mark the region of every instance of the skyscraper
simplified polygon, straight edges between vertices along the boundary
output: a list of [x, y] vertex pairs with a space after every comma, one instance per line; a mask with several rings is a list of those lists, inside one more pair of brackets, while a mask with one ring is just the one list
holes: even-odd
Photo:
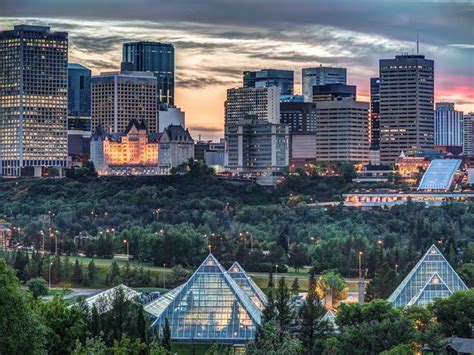
[[474, 156], [474, 112], [470, 112], [470, 113], [464, 115], [463, 124], [463, 154], [465, 155]]
[[320, 67], [308, 68], [302, 68], [302, 89], [304, 97], [306, 102], [311, 102], [313, 98], [313, 86], [323, 85], [328, 84], [336, 84], [338, 83], [343, 84], [347, 84], [347, 72], [346, 68], [323, 67], [321, 65]]
[[68, 64], [68, 129], [88, 131], [91, 131], [91, 70], [79, 64]]
[[293, 95], [294, 91], [294, 72], [290, 70], [268, 69], [264, 69], [259, 71], [243, 71], [243, 84], [244, 88], [257, 88], [275, 86], [280, 88], [280, 95]]
[[280, 122], [288, 125], [290, 133], [297, 132], [312, 132], [316, 131], [316, 104], [307, 102], [303, 103], [295, 102], [281, 102], [280, 105]]
[[380, 165], [380, 78], [370, 78], [370, 116], [369, 127], [370, 149], [370, 162], [375, 165]]
[[340, 84], [324, 84], [324, 85], [313, 86], [313, 102], [324, 101], [330, 101], [337, 100], [335, 101], [348, 100], [356, 101], [356, 86], [352, 85]]
[[271, 87], [262, 87], [256, 88], [250, 87], [227, 89], [227, 99], [225, 109], [225, 124], [236, 124], [245, 118], [248, 114], [252, 114], [256, 115], [258, 119], [264, 120], [273, 123], [280, 123], [280, 117], [279, 89], [273, 86]]
[[92, 130], [93, 132], [100, 123], [105, 132], [111, 131], [115, 133], [124, 132], [133, 118], [144, 122], [150, 134], [158, 132], [158, 124], [156, 98], [156, 92], [157, 86], [155, 77], [152, 73], [142, 72], [123, 72], [121, 73], [110, 73], [92, 77]]
[[67, 166], [67, 120], [68, 98], [68, 74], [67, 70], [68, 36], [66, 32], [51, 31], [49, 26], [17, 25], [14, 29], [0, 32], [0, 154], [1, 176], [43, 175], [43, 168], [50, 167], [63, 168]]
[[454, 111], [454, 103], [440, 102], [436, 104], [435, 116], [434, 143], [435, 146], [448, 146], [463, 147], [463, 113], [459, 111]]
[[174, 89], [175, 81], [174, 76], [175, 72], [174, 53], [174, 46], [168, 43], [152, 42], [130, 42], [123, 44], [123, 56], [122, 60], [124, 64], [124, 69], [130, 71], [153, 72], [157, 80], [157, 96], [158, 94], [157, 104], [163, 104], [174, 105]]
[[426, 59], [424, 55], [400, 55], [392, 59], [380, 59], [380, 145], [381, 163], [392, 163], [398, 158], [402, 151], [409, 153], [425, 149], [432, 149], [434, 142], [434, 112], [433, 108], [434, 100], [434, 61]]
[[68, 154], [72, 157], [73, 163], [78, 160], [85, 160], [89, 158], [90, 152], [91, 122], [91, 71], [87, 68], [79, 64], [68, 64]]

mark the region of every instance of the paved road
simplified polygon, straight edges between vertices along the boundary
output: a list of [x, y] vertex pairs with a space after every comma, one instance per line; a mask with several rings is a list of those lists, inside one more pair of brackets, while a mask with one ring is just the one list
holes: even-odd
[[[64, 299], [68, 299], [73, 298], [77, 296], [82, 296], [89, 297], [94, 295], [103, 291], [105, 291], [105, 289], [101, 289], [81, 288], [72, 288], [68, 289], [72, 292], [64, 296]], [[43, 299], [48, 300], [52, 299], [54, 297], [51, 295], [46, 296], [42, 297]], [[52, 288], [52, 290], [62, 290], [59, 288]]]

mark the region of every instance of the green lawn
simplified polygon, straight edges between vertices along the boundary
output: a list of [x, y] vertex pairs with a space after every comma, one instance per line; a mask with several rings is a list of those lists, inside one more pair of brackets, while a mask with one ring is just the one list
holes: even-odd
[[[183, 343], [179, 344], [173, 343], [172, 346], [172, 353], [175, 354], [175, 353], [179, 355], [204, 355], [212, 346], [212, 344], [185, 344]], [[231, 346], [219, 345], [219, 349], [229, 348]]]

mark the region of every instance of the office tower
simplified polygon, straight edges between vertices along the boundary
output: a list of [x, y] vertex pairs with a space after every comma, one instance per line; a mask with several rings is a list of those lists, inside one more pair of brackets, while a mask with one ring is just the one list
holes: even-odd
[[91, 121], [91, 71], [87, 68], [79, 64], [68, 64], [68, 154], [72, 157], [73, 161], [77, 159], [87, 159], [90, 153]]
[[335, 100], [331, 101], [322, 101], [317, 103], [316, 151], [318, 161], [349, 161], [367, 163], [369, 159], [368, 118], [368, 114], [369, 104], [365, 102], [359, 102], [352, 100], [348, 100], [338, 101]]
[[247, 115], [245, 119], [240, 121], [236, 124], [230, 125], [225, 125], [226, 153], [225, 156], [225, 168], [235, 174], [266, 174], [271, 176], [273, 172], [288, 166], [288, 135], [289, 131], [287, 125], [265, 121], [258, 118], [254, 115]]
[[252, 114], [256, 115], [258, 119], [274, 123], [280, 123], [280, 113], [279, 88], [275, 87], [261, 87], [257, 88], [247, 87], [245, 88], [235, 88], [227, 90], [227, 100], [225, 106], [225, 124], [228, 125], [236, 124], [245, 118], [247, 114]]
[[463, 113], [459, 111], [454, 111], [454, 103], [442, 102], [436, 103], [435, 116], [434, 141], [434, 146], [441, 146], [462, 147], [463, 133]]
[[306, 102], [311, 102], [313, 98], [313, 87], [316, 86], [328, 84], [335, 84], [339, 83], [342, 84], [347, 84], [347, 72], [346, 68], [341, 68], [325, 67], [319, 66], [321, 67], [307, 68], [302, 68], [302, 89], [304, 98]]
[[276, 86], [280, 89], [279, 95], [293, 95], [294, 91], [294, 72], [290, 70], [268, 69], [264, 69], [259, 71], [243, 71], [243, 88], [256, 88]]
[[49, 26], [17, 25], [14, 29], [0, 32], [0, 148], [1, 176], [43, 175], [46, 167], [64, 168], [67, 166], [67, 130], [68, 84], [67, 66], [68, 36], [66, 32], [51, 31]]
[[167, 107], [162, 107], [162, 109], [158, 111], [159, 132], [163, 132], [165, 128], [171, 125], [177, 125], [181, 126], [185, 129], [185, 112], [179, 108], [175, 107], [165, 106]]
[[402, 151], [410, 154], [420, 150], [433, 148], [434, 140], [434, 112], [433, 108], [434, 98], [434, 61], [426, 59], [424, 55], [400, 55], [392, 59], [380, 59], [380, 147], [381, 163], [393, 163], [400, 155]]
[[149, 132], [154, 133], [158, 132], [157, 108], [156, 101], [157, 79], [152, 73], [142, 72], [122, 72], [120, 73], [110, 73], [92, 77], [92, 132], [100, 124], [105, 132], [112, 132], [117, 133], [124, 132], [132, 119], [143, 120]]
[[336, 83], [338, 84], [326, 84], [313, 87], [313, 102], [324, 101], [356, 100], [356, 86]]
[[370, 78], [370, 118], [369, 122], [370, 156], [370, 160], [371, 164], [376, 165], [380, 164], [380, 78]]
[[175, 82], [174, 75], [175, 71], [174, 64], [174, 47], [172, 44], [156, 42], [132, 42], [123, 44], [123, 69], [127, 71], [153, 72], [157, 80], [157, 104], [163, 104], [174, 105], [174, 88]]
[[464, 115], [463, 124], [463, 154], [465, 155], [474, 156], [474, 112], [467, 113], [469, 114]]
[[308, 102], [304, 103], [292, 102], [281, 102], [280, 105], [280, 122], [288, 125], [290, 134], [296, 132], [312, 132], [316, 131], [316, 104]]

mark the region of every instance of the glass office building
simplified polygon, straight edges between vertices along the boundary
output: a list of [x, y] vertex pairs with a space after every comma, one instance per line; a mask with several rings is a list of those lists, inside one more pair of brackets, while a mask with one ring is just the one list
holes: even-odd
[[157, 86], [158, 104], [163, 104], [174, 105], [175, 68], [174, 57], [174, 46], [168, 43], [152, 42], [131, 42], [123, 44], [123, 65], [122, 69], [132, 71], [153, 72], [157, 80]]
[[47, 167], [63, 168], [67, 166], [68, 149], [67, 142], [68, 75], [67, 69], [68, 53], [68, 33], [52, 31], [49, 26], [18, 25], [12, 30], [0, 31], [0, 176], [19, 176], [28, 175], [41, 176]]
[[214, 342], [234, 344], [241, 344], [255, 338], [256, 327], [261, 321], [261, 312], [259, 308], [230, 275], [224, 269], [212, 254], [209, 255], [185, 284], [171, 291], [144, 308], [146, 312], [156, 318], [152, 326], [159, 332], [168, 318], [171, 332], [171, 339], [176, 342]]
[[467, 289], [467, 287], [436, 246], [432, 245], [426, 253], [387, 300], [396, 307], [416, 305], [421, 306], [425, 306], [431, 304], [435, 298], [444, 298], [448, 297], [454, 292], [460, 290]]
[[280, 95], [293, 95], [294, 91], [294, 72], [291, 70], [269, 69], [263, 69], [259, 71], [243, 71], [243, 88], [254, 88], [269, 87], [274, 86], [280, 88]]

